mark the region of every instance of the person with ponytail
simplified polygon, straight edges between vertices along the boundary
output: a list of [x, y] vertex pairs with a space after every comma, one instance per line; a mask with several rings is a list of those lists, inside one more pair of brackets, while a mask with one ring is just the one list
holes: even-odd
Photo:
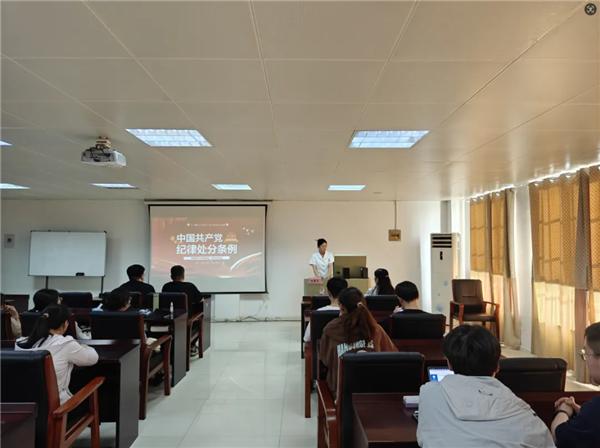
[[[44, 309], [50, 305], [58, 304], [62, 302], [62, 297], [61, 299], [60, 294], [57, 290], [53, 289], [44, 288], [39, 290], [34, 294], [33, 299], [34, 307], [28, 311], [32, 312], [41, 313]], [[91, 337], [89, 332], [81, 329], [77, 322], [75, 322], [75, 330], [77, 339], [90, 339]]]
[[338, 300], [340, 308], [340, 317], [333, 320], [325, 326], [320, 342], [319, 355], [320, 359], [327, 368], [327, 382], [331, 391], [335, 393], [337, 384], [338, 358], [348, 351], [366, 349], [377, 351], [396, 352], [397, 349], [382, 327], [377, 322], [367, 308], [362, 292], [353, 286], [343, 290], [340, 294]]
[[394, 295], [395, 291], [389, 276], [389, 272], [383, 268], [377, 268], [374, 273], [375, 285], [367, 291], [366, 296], [379, 295]]
[[51, 353], [57, 380], [61, 404], [68, 400], [72, 395], [69, 389], [69, 385], [73, 366], [88, 366], [96, 364], [98, 360], [98, 354], [93, 348], [79, 343], [70, 336], [64, 336], [69, 324], [69, 311], [66, 306], [59, 304], [53, 304], [45, 308], [33, 327], [31, 334], [16, 341], [15, 350], [47, 350]]

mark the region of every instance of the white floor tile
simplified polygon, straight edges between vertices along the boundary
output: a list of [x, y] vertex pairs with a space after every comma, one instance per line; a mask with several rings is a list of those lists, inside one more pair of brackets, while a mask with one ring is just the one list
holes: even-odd
[[297, 322], [248, 322], [244, 323], [214, 323], [211, 341], [211, 347], [202, 359], [192, 359], [191, 369], [180, 383], [172, 389], [171, 397], [164, 396], [160, 387], [151, 389], [147, 419], [140, 423], [140, 435], [134, 444], [134, 448], [179, 447], [225, 448], [258, 447], [264, 448], [287, 447], [316, 447], [316, 419], [305, 419], [303, 407], [303, 361], [300, 357], [298, 339]]

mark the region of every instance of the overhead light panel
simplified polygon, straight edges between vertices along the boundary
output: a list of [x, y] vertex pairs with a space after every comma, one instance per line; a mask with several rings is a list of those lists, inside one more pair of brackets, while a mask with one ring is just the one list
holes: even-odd
[[127, 183], [92, 183], [91, 185], [101, 188], [110, 189], [137, 189], [137, 187], [129, 184]]
[[211, 143], [198, 131], [193, 129], [125, 129], [131, 134], [148, 145], [154, 147], [212, 147]]
[[0, 147], [5, 146], [12, 146], [12, 144], [8, 142], [1, 140], [0, 141]]
[[212, 184], [213, 187], [218, 190], [235, 191], [249, 191], [253, 189], [247, 184]]
[[359, 130], [354, 132], [349, 148], [394, 148], [407, 149], [413, 146], [426, 135], [428, 134], [429, 130], [412, 130], [408, 131], [404, 130]]
[[331, 191], [362, 191], [365, 187], [365, 185], [329, 185], [328, 190]]
[[0, 183], [0, 189], [7, 190], [17, 190], [30, 189], [30, 187], [24, 186], [8, 183]]

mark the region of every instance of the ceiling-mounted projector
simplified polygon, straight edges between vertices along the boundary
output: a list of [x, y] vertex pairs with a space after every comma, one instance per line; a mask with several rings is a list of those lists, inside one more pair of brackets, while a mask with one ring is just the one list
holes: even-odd
[[81, 159], [82, 163], [96, 166], [113, 167], [126, 167], [126, 157], [121, 153], [113, 149], [110, 140], [106, 137], [99, 137], [96, 142], [95, 146], [90, 147], [82, 152]]

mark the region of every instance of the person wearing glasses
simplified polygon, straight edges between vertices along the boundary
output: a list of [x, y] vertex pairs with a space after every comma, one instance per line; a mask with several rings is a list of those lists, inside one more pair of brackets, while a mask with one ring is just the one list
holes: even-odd
[[[587, 448], [600, 447], [600, 395], [581, 405], [577, 404], [572, 397], [563, 397], [556, 401], [555, 405], [556, 413], [551, 426], [551, 430], [558, 448], [568, 447]], [[580, 354], [582, 358], [586, 363], [592, 383], [600, 386], [600, 321], [587, 327], [585, 331], [584, 346]]]

